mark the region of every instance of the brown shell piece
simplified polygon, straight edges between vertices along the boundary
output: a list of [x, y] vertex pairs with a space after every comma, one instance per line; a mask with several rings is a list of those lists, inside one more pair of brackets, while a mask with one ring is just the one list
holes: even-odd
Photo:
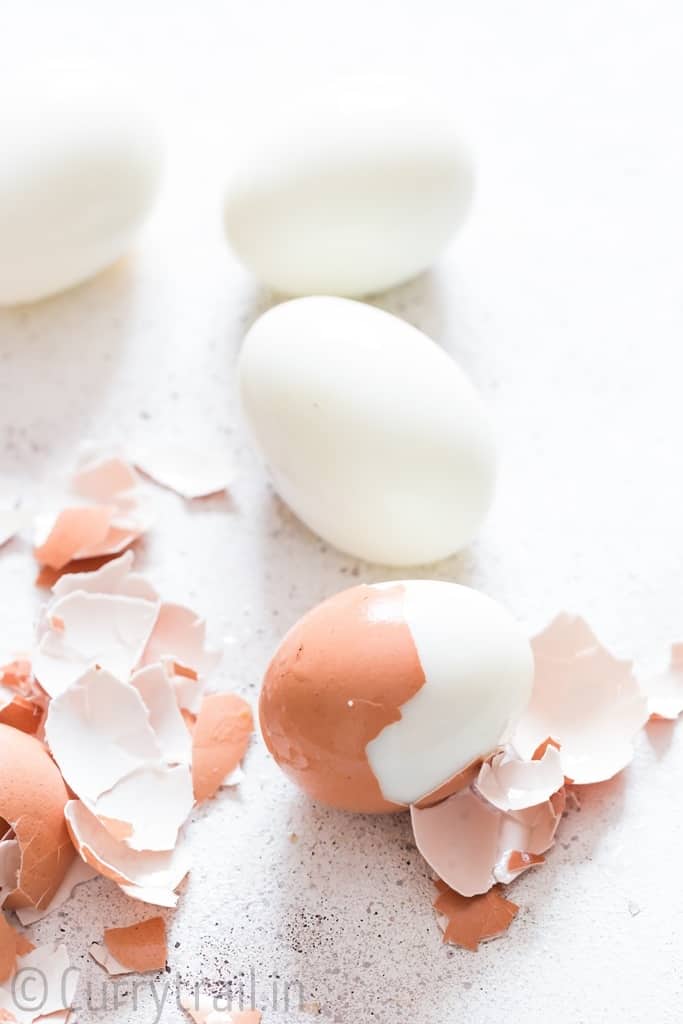
[[483, 894], [470, 897], [464, 897], [447, 886], [445, 882], [438, 879], [433, 881], [439, 893], [432, 906], [446, 919], [443, 940], [476, 952], [480, 942], [500, 935], [505, 932], [518, 912], [518, 905], [504, 898], [501, 893], [501, 886], [496, 886]]

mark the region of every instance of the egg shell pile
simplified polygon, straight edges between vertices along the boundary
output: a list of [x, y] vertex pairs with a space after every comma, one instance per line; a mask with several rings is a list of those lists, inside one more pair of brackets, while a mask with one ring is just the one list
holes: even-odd
[[[0, 909], [0, 1018], [27, 1024], [43, 1015], [44, 1005], [25, 1015], [17, 1005], [12, 981], [20, 971], [51, 965], [46, 977], [55, 990], [45, 1003], [65, 1022], [75, 984], [59, 988], [60, 974], [70, 970], [65, 948], [35, 947], [5, 916], [12, 913], [27, 928], [65, 903], [75, 888], [101, 874], [126, 894], [144, 903], [173, 908], [191, 863], [182, 831], [192, 808], [214, 796], [221, 786], [239, 781], [237, 772], [254, 730], [249, 704], [235, 693], [204, 693], [205, 678], [216, 668], [221, 655], [207, 646], [205, 623], [190, 608], [162, 601], [152, 583], [134, 571], [132, 550], [111, 558], [121, 542], [120, 527], [128, 547], [141, 535], [131, 524], [145, 506], [144, 529], [151, 524], [146, 492], [133, 466], [120, 455], [88, 448], [71, 479], [67, 503], [76, 495], [79, 502], [37, 516], [36, 557], [56, 575], [51, 595], [38, 621], [34, 649], [0, 665]], [[104, 933], [103, 941], [91, 944], [90, 953], [110, 974], [161, 969], [167, 960], [164, 922], [158, 917]], [[204, 490], [190, 459], [164, 459], [164, 466], [178, 490]], [[93, 513], [100, 515], [96, 554], [82, 543]], [[120, 515], [130, 520], [126, 529], [112, 521]], [[212, 486], [220, 484], [220, 473], [211, 470]], [[94, 561], [103, 561], [97, 569], [82, 569]]]

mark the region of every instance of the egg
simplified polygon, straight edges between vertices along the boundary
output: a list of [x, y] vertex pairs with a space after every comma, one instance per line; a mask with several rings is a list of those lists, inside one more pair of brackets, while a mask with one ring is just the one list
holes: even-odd
[[464, 220], [471, 204], [474, 176], [472, 160], [452, 119], [451, 106], [415, 83], [392, 79], [346, 80], [316, 94], [296, 99], [262, 122], [235, 162], [225, 202], [225, 222], [228, 241], [241, 262], [270, 287], [289, 295], [332, 294], [355, 297], [390, 288], [428, 268]]
[[468, 772], [500, 744], [530, 699], [533, 677], [533, 657], [528, 639], [509, 613], [487, 596], [458, 584], [428, 580], [410, 580], [352, 587], [326, 600], [304, 616], [286, 635], [268, 667], [260, 694], [260, 724], [267, 747], [283, 771], [310, 796], [330, 806], [358, 812], [387, 812], [444, 798], [469, 780]]
[[310, 297], [288, 301], [264, 313], [248, 331], [238, 363], [242, 404], [250, 429], [268, 464], [276, 487], [283, 499], [313, 531], [342, 551], [369, 561], [398, 566], [432, 562], [450, 555], [471, 541], [490, 506], [495, 476], [494, 442], [488, 415], [475, 389], [453, 360], [422, 332], [395, 317], [368, 305], [336, 297]]
[[155, 127], [133, 102], [90, 80], [76, 89], [39, 80], [34, 88], [18, 87], [12, 90], [13, 103], [4, 105], [0, 118], [2, 138], [2, 164], [0, 168], [0, 306], [36, 301], [78, 284], [115, 262], [125, 253], [150, 210], [158, 190], [162, 168], [162, 146]]
[[42, 909], [50, 902], [74, 857], [74, 850], [69, 838], [64, 817], [64, 808], [68, 799], [68, 793], [59, 771], [40, 741], [8, 725], [0, 724], [0, 822], [5, 822], [11, 827], [19, 845], [21, 859], [16, 888], [8, 896], [4, 904], [9, 908], [34, 907]]

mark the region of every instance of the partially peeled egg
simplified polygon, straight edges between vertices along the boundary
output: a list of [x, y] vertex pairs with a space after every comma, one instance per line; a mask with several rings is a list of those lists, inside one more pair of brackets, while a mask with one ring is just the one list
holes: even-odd
[[469, 770], [500, 745], [530, 699], [533, 679], [533, 656], [527, 637], [509, 613], [486, 595], [457, 584], [426, 579], [355, 586], [319, 604], [302, 618], [285, 637], [267, 669], [260, 698], [260, 722], [266, 745], [283, 771], [310, 796], [330, 806], [357, 812], [390, 812], [444, 798], [469, 780]]

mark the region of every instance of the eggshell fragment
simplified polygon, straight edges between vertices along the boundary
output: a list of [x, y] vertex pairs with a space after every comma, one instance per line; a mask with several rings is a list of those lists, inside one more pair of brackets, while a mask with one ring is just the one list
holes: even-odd
[[518, 905], [504, 898], [498, 885], [484, 894], [466, 897], [451, 889], [442, 880], [438, 879], [434, 883], [439, 893], [433, 905], [444, 921], [443, 941], [452, 943], [476, 952], [480, 942], [497, 937], [505, 932], [518, 912]]
[[6, 981], [14, 971], [16, 962], [17, 952], [17, 934], [7, 920], [4, 914], [0, 911], [0, 983]]
[[78, 468], [72, 477], [71, 485], [75, 492], [94, 501], [107, 503], [113, 499], [126, 496], [139, 485], [140, 479], [133, 466], [121, 457], [103, 452], [96, 446], [85, 448]]
[[67, 804], [64, 812], [68, 829], [74, 844], [81, 857], [101, 874], [119, 884], [123, 891], [134, 898], [160, 906], [176, 907], [178, 897], [174, 890], [179, 886], [189, 869], [189, 862], [182, 845], [170, 851], [154, 852], [140, 852], [131, 849], [112, 835], [90, 810], [81, 801], [73, 800]]
[[399, 566], [426, 564], [449, 556], [472, 541], [492, 500], [495, 476], [495, 450], [489, 414], [471, 383], [445, 350], [406, 322], [368, 305], [332, 297], [309, 297], [280, 304], [264, 313], [250, 328], [238, 357], [241, 403], [252, 434], [263, 455], [280, 496], [309, 528], [340, 550], [367, 561]]
[[92, 957], [112, 975], [119, 975], [132, 972], [139, 973], [161, 970], [165, 967], [167, 956], [166, 933], [164, 921], [161, 917], [154, 917], [126, 927], [106, 929], [104, 933], [104, 943], [93, 943], [89, 950]]
[[41, 638], [33, 657], [33, 670], [42, 687], [54, 698], [70, 686], [91, 666], [97, 665], [122, 679], [127, 679], [140, 660], [159, 614], [158, 602], [122, 594], [92, 593], [84, 591], [74, 591], [57, 598], [48, 608], [48, 619], [62, 623], [58, 629], [51, 624]]
[[0, 666], [0, 684], [18, 691], [22, 693], [26, 696], [33, 692], [33, 678], [30, 660], [26, 657], [22, 656], [18, 656]]
[[206, 696], [203, 700], [192, 735], [192, 774], [195, 800], [199, 803], [213, 796], [227, 777], [235, 770], [244, 756], [253, 730], [253, 718], [250, 706], [244, 699], [235, 694], [225, 693]]
[[179, 1001], [180, 1006], [192, 1019], [197, 1024], [260, 1024], [262, 1016], [261, 1012], [257, 1010], [225, 1010], [216, 1008], [216, 1000], [206, 996], [194, 995], [192, 997], [181, 995]]
[[92, 668], [51, 702], [46, 723], [46, 739], [65, 779], [75, 793], [93, 812], [114, 836], [135, 850], [168, 850], [175, 844], [178, 831], [190, 812], [193, 801], [190, 769], [186, 763], [170, 767], [163, 760], [161, 747], [149, 718], [145, 704], [138, 690], [102, 670]]
[[43, 717], [43, 709], [38, 703], [10, 692], [0, 687], [0, 723], [10, 726], [31, 735], [35, 735], [39, 731]]
[[21, 862], [16, 889], [5, 899], [5, 906], [12, 909], [24, 906], [41, 908], [47, 906], [57, 890], [73, 858], [73, 849], [64, 823], [63, 814], [68, 794], [59, 771], [42, 744], [36, 739], [6, 725], [0, 725], [0, 818], [10, 825], [20, 848]]
[[132, 850], [149, 851], [171, 850], [177, 841], [179, 831], [191, 811], [193, 804], [192, 776], [188, 765], [150, 765], [139, 769], [122, 779], [110, 790], [102, 794], [90, 807], [115, 838], [121, 838]]
[[234, 473], [225, 454], [209, 450], [193, 451], [173, 446], [147, 447], [137, 452], [135, 462], [139, 469], [159, 484], [172, 490], [188, 500], [211, 495], [224, 491], [232, 481]]
[[648, 702], [648, 712], [651, 717], [660, 719], [675, 720], [683, 711], [683, 643], [672, 644], [670, 664], [668, 669], [645, 682], [642, 687]]
[[89, 593], [118, 595], [139, 598], [154, 602], [158, 601], [158, 594], [152, 585], [142, 576], [131, 571], [135, 557], [130, 550], [107, 562], [93, 571], [71, 572], [60, 577], [51, 589], [56, 598], [63, 597], [75, 591], [84, 591]]
[[25, 989], [21, 984], [14, 986], [11, 981], [0, 985], [0, 1020], [27, 1024], [48, 1019], [53, 1024], [66, 1024], [70, 1009], [75, 999], [80, 972], [71, 964], [65, 945], [42, 945], [26, 951], [18, 957], [16, 962], [17, 976], [27, 981]]
[[51, 701], [46, 724], [46, 739], [68, 785], [85, 800], [94, 801], [130, 773], [150, 762], [159, 761], [160, 750], [141, 697], [136, 689], [103, 670], [91, 669]]
[[565, 777], [577, 784], [587, 784], [609, 779], [625, 767], [633, 757], [633, 740], [648, 718], [647, 702], [641, 693], [630, 662], [616, 659], [602, 646], [584, 620], [564, 613], [560, 615], [540, 634], [532, 640], [536, 669], [531, 699], [513, 734], [512, 745], [523, 758], [531, 758], [538, 745], [550, 736], [559, 744], [562, 769]]
[[151, 664], [132, 674], [131, 684], [139, 693], [147, 710], [150, 724], [154, 733], [161, 755], [167, 764], [190, 764], [192, 760], [192, 741], [176, 699], [176, 692], [172, 681], [161, 664]]
[[36, 559], [42, 564], [57, 570], [61, 569], [71, 561], [81, 558], [91, 557], [93, 552], [99, 550], [107, 537], [116, 509], [109, 505], [67, 507], [59, 512], [44, 540], [35, 547], [34, 552]]
[[71, 480], [72, 490], [81, 499], [86, 498], [91, 503], [68, 506], [54, 515], [44, 515], [38, 522], [37, 529], [38, 537], [34, 553], [43, 566], [60, 572], [72, 562], [111, 557], [125, 550], [149, 528], [154, 518], [143, 499], [138, 485], [140, 480], [133, 467], [120, 457], [99, 448], [85, 445], [78, 469]]
[[476, 780], [476, 789], [492, 805], [503, 811], [514, 811], [534, 806], [545, 802], [564, 785], [564, 777], [558, 748], [548, 744], [541, 757], [535, 760], [525, 761], [518, 758], [509, 750], [499, 752], [490, 761], [483, 764]]
[[23, 657], [17, 657], [4, 664], [0, 664], [0, 723], [16, 728], [31, 735], [36, 735], [40, 731], [47, 704], [47, 696], [37, 684], [33, 676], [30, 660]]
[[187, 607], [171, 603], [162, 603], [153, 630], [146, 647], [142, 661], [144, 665], [160, 662], [175, 662], [183, 669], [190, 670], [199, 675], [208, 676], [221, 659], [221, 652], [206, 648], [206, 621]]
[[[541, 804], [518, 810], [503, 812], [486, 801], [474, 788], [462, 791], [429, 808], [411, 808], [411, 818], [416, 844], [421, 854], [436, 873], [448, 886], [464, 896], [472, 896], [486, 892], [498, 882], [508, 882], [538, 861], [532, 855], [541, 855], [551, 847], [564, 805], [564, 796], [562, 791]], [[521, 858], [510, 858], [513, 853], [522, 854]]]

